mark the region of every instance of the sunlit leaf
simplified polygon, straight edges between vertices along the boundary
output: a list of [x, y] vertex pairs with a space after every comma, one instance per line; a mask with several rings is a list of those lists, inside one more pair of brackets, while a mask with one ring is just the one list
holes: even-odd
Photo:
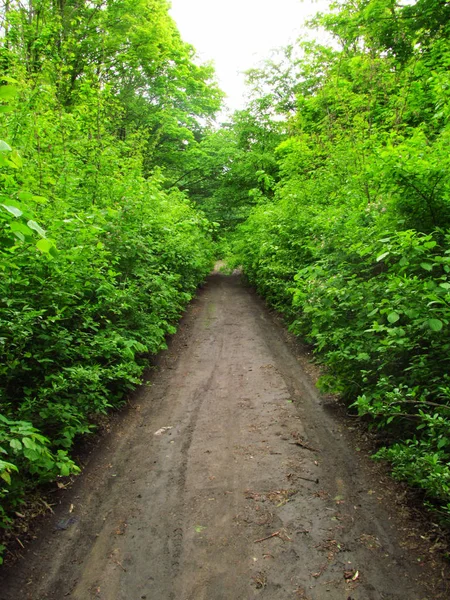
[[0, 478], [2, 478], [9, 486], [11, 483], [11, 477], [9, 473], [6, 470], [0, 473]]
[[20, 441], [20, 440], [14, 438], [10, 440], [10, 447], [16, 450], [21, 450], [22, 448], [22, 444]]
[[391, 311], [393, 312], [389, 313], [387, 318], [390, 323], [393, 324], [397, 322], [400, 318], [400, 315], [395, 311]]
[[390, 254], [390, 251], [387, 251], [383, 253], [376, 258], [376, 262], [379, 262], [385, 258]]
[[0, 152], [11, 152], [12, 150], [12, 149], [5, 141], [1, 140], [0, 141]]
[[46, 234], [45, 235], [45, 231], [33, 220], [29, 220], [27, 223], [27, 224], [30, 229], [32, 229], [37, 232], [40, 236], [44, 238]]
[[22, 242], [26, 241], [25, 240], [25, 236], [20, 232], [16, 231], [17, 232], [13, 232], [15, 237], [16, 237]]
[[31, 192], [27, 191], [20, 191], [18, 195], [19, 199], [24, 202], [27, 202], [33, 199], [33, 195]]
[[17, 95], [19, 90], [16, 86], [12, 85], [2, 85], [4, 86], [0, 86], [0, 100], [5, 100], [7, 101], [12, 99]]
[[45, 238], [43, 238], [37, 242], [36, 246], [42, 253], [46, 254], [50, 253], [51, 250], [53, 246], [52, 242]]
[[18, 217], [22, 216], [23, 212], [18, 208], [14, 206], [2, 204], [0, 204], [4, 209], [16, 217]]
[[33, 194], [32, 199], [39, 204], [44, 204], [48, 202], [48, 198], [38, 195], [34, 195]]
[[23, 166], [23, 161], [19, 153], [15, 150], [13, 150], [10, 157], [10, 160], [19, 168]]
[[5, 81], [9, 83], [17, 84], [19, 82], [14, 77], [7, 75], [0, 75], [0, 79], [1, 81]]

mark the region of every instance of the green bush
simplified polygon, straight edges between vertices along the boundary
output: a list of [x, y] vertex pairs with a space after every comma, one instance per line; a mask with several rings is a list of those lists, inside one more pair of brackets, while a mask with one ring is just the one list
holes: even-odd
[[[41, 481], [59, 474], [68, 474], [75, 467], [60, 466], [78, 436], [91, 432], [93, 417], [121, 404], [129, 391], [138, 384], [149, 355], [165, 347], [165, 336], [175, 331], [174, 325], [199, 284], [212, 267], [212, 244], [209, 240], [209, 224], [193, 210], [180, 194], [162, 192], [158, 181], [135, 182], [133, 196], [121, 207], [73, 213], [69, 210], [51, 223], [48, 233], [54, 253], [42, 252], [33, 245], [19, 240], [2, 248], [3, 277], [0, 283], [0, 365], [0, 403], [4, 417], [2, 421], [2, 498], [6, 509], [14, 503], [25, 476]], [[27, 440], [26, 428], [36, 447], [31, 448]], [[30, 457], [32, 451], [38, 454], [34, 463]]]
[[196, 64], [192, 47], [182, 41], [163, 0], [106, 2], [102, 10], [88, 1], [74, 7], [71, 3], [40, 2], [39, 10], [12, 5], [1, 9], [6, 41], [0, 49], [0, 117], [1, 123], [0, 162], [0, 527], [8, 526], [14, 510], [36, 484], [78, 472], [70, 456], [79, 438], [92, 432], [99, 416], [123, 404], [130, 390], [137, 386], [150, 356], [165, 347], [166, 336], [174, 332], [178, 318], [213, 265], [212, 227], [174, 184], [191, 165], [210, 119], [219, 108], [222, 95], [212, 78], [213, 68]]
[[314, 345], [317, 358], [324, 364], [321, 388], [339, 394], [352, 409], [382, 431], [386, 446], [376, 456], [390, 460], [394, 474], [422, 490], [428, 503], [450, 518], [449, 462], [450, 458], [450, 201], [449, 114], [449, 19], [440, 6], [420, 0], [408, 7], [370, 0], [363, 4], [335, 4], [329, 13], [316, 16], [314, 24], [325, 28], [335, 38], [333, 48], [307, 42], [288, 48], [277, 64], [271, 60], [252, 73], [255, 93], [270, 106], [264, 117], [286, 124], [282, 142], [276, 147], [277, 178], [270, 195], [266, 193], [234, 235], [234, 264], [241, 264], [250, 282], [284, 315], [292, 331]]

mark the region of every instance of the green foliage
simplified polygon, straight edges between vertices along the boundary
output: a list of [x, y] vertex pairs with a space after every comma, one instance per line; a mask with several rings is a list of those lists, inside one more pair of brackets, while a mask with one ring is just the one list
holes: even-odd
[[428, 502], [441, 505], [441, 512], [450, 516], [450, 435], [450, 296], [450, 247], [449, 76], [448, 11], [442, 4], [420, 0], [412, 6], [400, 6], [387, 0], [370, 0], [366, 2], [336, 4], [330, 14], [318, 16], [313, 24], [323, 26], [333, 34], [339, 48], [327, 48], [311, 43], [301, 43], [296, 54], [290, 47], [278, 66], [271, 63], [251, 76], [257, 81], [262, 98], [272, 98], [272, 117], [284, 125], [284, 138], [275, 150], [278, 166], [278, 181], [273, 188], [276, 196], [252, 208], [248, 219], [234, 233], [234, 262], [242, 265], [249, 280], [287, 319], [293, 332], [314, 345], [318, 359], [325, 365], [321, 388], [341, 395], [357, 414], [371, 420], [391, 442], [376, 456], [390, 460], [395, 475], [422, 489]]
[[0, 477], [0, 526], [7, 527], [14, 509], [34, 485], [78, 472], [69, 454], [79, 438], [93, 431], [98, 416], [123, 404], [129, 392], [139, 383], [150, 356], [165, 347], [166, 336], [175, 332], [177, 319], [212, 266], [214, 247], [210, 238], [214, 228], [170, 179], [179, 179], [208, 130], [207, 123], [219, 107], [222, 95], [213, 80], [212, 67], [196, 64], [194, 50], [182, 41], [169, 15], [166, 0], [104, 0], [85, 2], [43, 0], [26, 6], [10, 1], [2, 10], [4, 38], [0, 53], [1, 76], [0, 89]]
[[[37, 251], [33, 245], [19, 240], [3, 249], [3, 277], [0, 285], [2, 301], [0, 306], [1, 398], [2, 412], [10, 418], [32, 423], [45, 437], [37, 439], [59, 454], [72, 446], [76, 437], [90, 431], [92, 417], [122, 403], [126, 393], [139, 383], [149, 353], [154, 354], [165, 346], [165, 335], [175, 332], [173, 325], [192, 296], [198, 283], [209, 272], [212, 262], [212, 248], [208, 243], [209, 223], [194, 211], [181, 194], [163, 192], [158, 181], [132, 179], [122, 206], [101, 209], [94, 206], [85, 213], [67, 210], [49, 226], [52, 241], [59, 249], [54, 255]], [[44, 472], [25, 470], [13, 457], [8, 461], [18, 466], [21, 479], [27, 471], [37, 476]], [[5, 489], [10, 483], [4, 477]]]
[[247, 218], [252, 207], [273, 197], [273, 190], [278, 177], [278, 165], [274, 155], [275, 149], [284, 137], [280, 124], [272, 121], [269, 117], [264, 103], [254, 101], [247, 110], [235, 112], [231, 123], [225, 124], [219, 131], [208, 133], [201, 143], [192, 169], [176, 182], [183, 189], [188, 190], [191, 197], [212, 222], [217, 222], [225, 234]]

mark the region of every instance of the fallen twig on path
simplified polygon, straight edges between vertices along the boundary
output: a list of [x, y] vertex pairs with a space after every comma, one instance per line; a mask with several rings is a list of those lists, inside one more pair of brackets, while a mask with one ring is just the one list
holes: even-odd
[[113, 562], [117, 565], [121, 567], [124, 572], [128, 572], [127, 571], [122, 564], [122, 563], [116, 560], [113, 560]]
[[25, 547], [19, 538], [15, 537], [17, 538], [15, 538], [17, 543], [24, 549], [25, 549]]
[[54, 514], [54, 512], [51, 505], [48, 504], [44, 499], [40, 498], [39, 501], [43, 506], [53, 514]]
[[254, 543], [258, 543], [269, 539], [275, 537], [279, 536], [280, 532], [281, 531], [276, 531], [270, 535], [260, 539], [254, 541]]
[[299, 478], [306, 481], [312, 482], [317, 484], [319, 483], [319, 479], [318, 478], [314, 479], [308, 478], [301, 476], [296, 476]]
[[298, 440], [289, 443], [292, 445], [296, 445], [313, 452], [318, 452], [320, 451]]
[[292, 541], [292, 540], [283, 529], [275, 532], [263, 538], [254, 541], [254, 543], [259, 543], [272, 538], [277, 537], [284, 541]]

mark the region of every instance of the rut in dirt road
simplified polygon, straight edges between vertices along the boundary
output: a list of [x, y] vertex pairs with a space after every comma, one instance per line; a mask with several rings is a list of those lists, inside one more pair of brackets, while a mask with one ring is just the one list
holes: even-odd
[[356, 452], [349, 447], [341, 426], [325, 408], [286, 340], [284, 332], [237, 276], [213, 275], [189, 310], [150, 387], [141, 389], [132, 407], [108, 437], [65, 499], [39, 541], [32, 545], [23, 565], [13, 568], [1, 585], [0, 599], [61, 600], [65, 598], [115, 600], [245, 600], [255, 598], [275, 600], [433, 600], [440, 595], [422, 589], [423, 576], [417, 565], [417, 554], [406, 550], [408, 531], [400, 531], [374, 481], [370, 482]]

